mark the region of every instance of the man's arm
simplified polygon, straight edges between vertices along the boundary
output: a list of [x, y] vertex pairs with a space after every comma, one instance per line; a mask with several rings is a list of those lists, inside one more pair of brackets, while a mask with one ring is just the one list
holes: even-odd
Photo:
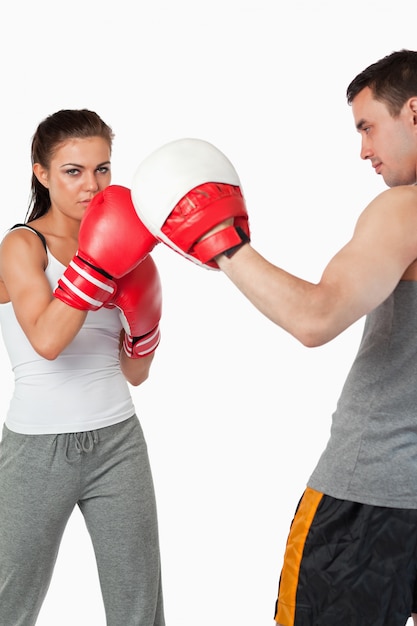
[[417, 257], [417, 186], [393, 188], [383, 192], [368, 205], [359, 218], [352, 238], [330, 261], [317, 285], [303, 280], [274, 265], [265, 259], [247, 243], [231, 259], [219, 254], [216, 260], [220, 268], [238, 288], [265, 316], [291, 334], [305, 345], [311, 347], [321, 345], [331, 340], [386, 299], [395, 288], [405, 271]]

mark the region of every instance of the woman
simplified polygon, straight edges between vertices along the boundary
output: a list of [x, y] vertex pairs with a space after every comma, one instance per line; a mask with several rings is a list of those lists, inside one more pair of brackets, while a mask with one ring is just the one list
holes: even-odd
[[[108, 207], [103, 194], [112, 190], [110, 162], [113, 132], [96, 113], [86, 110], [61, 110], [40, 122], [32, 141], [32, 199], [27, 221], [10, 229], [0, 247], [0, 320], [5, 343], [15, 375], [15, 389], [4, 425], [0, 449], [0, 626], [31, 626], [35, 624], [50, 581], [62, 534], [75, 505], [79, 506], [93, 541], [108, 626], [164, 626], [156, 506], [146, 446], [127, 383], [138, 385], [147, 379], [159, 338], [160, 282], [153, 260], [145, 253], [115, 278], [79, 257], [79, 234], [82, 219], [93, 198], [104, 201], [105, 213], [128, 211], [126, 195], [116, 196], [115, 207]], [[72, 293], [77, 280], [66, 293], [75, 259], [113, 285], [113, 291], [94, 306], [81, 304]], [[89, 239], [101, 247], [102, 233], [94, 238], [94, 211], [90, 216]], [[149, 325], [150, 333], [138, 333], [137, 319]], [[136, 341], [138, 335], [146, 335], [146, 343]]]

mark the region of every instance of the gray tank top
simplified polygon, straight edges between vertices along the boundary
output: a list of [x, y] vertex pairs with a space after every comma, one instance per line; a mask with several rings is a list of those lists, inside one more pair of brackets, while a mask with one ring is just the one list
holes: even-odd
[[359, 350], [345, 383], [333, 417], [330, 438], [317, 466], [308, 482], [309, 487], [336, 498], [374, 505], [402, 508], [417, 508], [417, 281], [401, 281], [393, 293], [383, 303], [367, 316]]

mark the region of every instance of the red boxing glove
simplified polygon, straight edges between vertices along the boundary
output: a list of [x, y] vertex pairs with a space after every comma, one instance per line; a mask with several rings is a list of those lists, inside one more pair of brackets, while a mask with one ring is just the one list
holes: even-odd
[[[226, 156], [210, 143], [197, 139], [182, 139], [166, 144], [154, 152], [141, 163], [135, 174], [132, 185], [132, 199], [139, 218], [157, 239], [165, 243], [180, 254], [196, 263], [212, 269], [218, 269], [218, 264], [212, 259], [221, 253], [230, 256], [241, 246], [250, 241], [248, 216], [237, 172]], [[216, 231], [207, 236], [213, 229]]]
[[131, 271], [117, 281], [117, 291], [115, 297], [104, 306], [111, 308], [115, 306], [120, 310], [120, 317], [125, 333], [123, 345], [126, 354], [131, 358], [138, 358], [146, 356], [155, 351], [160, 341], [160, 333], [159, 324], [162, 308], [162, 294], [160, 278], [157, 268], [151, 256], [147, 256], [144, 260]]
[[115, 281], [136, 266], [153, 248], [158, 243], [156, 238], [149, 232], [139, 219], [132, 203], [130, 189], [112, 184], [96, 195], [88, 205], [80, 225], [78, 250], [60, 279], [53, 295], [70, 306], [83, 310], [96, 310], [114, 296], [117, 286]]

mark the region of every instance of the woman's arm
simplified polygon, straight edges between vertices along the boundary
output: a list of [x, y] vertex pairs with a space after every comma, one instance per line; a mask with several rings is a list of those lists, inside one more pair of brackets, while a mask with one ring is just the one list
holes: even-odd
[[123, 347], [124, 331], [122, 331], [121, 338], [120, 361], [121, 369], [127, 381], [134, 386], [138, 386], [144, 382], [149, 376], [150, 369], [155, 353], [155, 351], [148, 355], [138, 358], [134, 358], [128, 357]]
[[25, 229], [18, 229], [7, 234], [0, 246], [0, 275], [14, 309], [18, 321], [35, 351], [43, 357], [50, 360], [55, 359], [68, 345], [78, 333], [85, 319], [87, 313], [67, 305], [53, 297], [51, 288], [45, 275], [45, 269], [47, 260], [45, 251], [39, 238], [32, 233]]

